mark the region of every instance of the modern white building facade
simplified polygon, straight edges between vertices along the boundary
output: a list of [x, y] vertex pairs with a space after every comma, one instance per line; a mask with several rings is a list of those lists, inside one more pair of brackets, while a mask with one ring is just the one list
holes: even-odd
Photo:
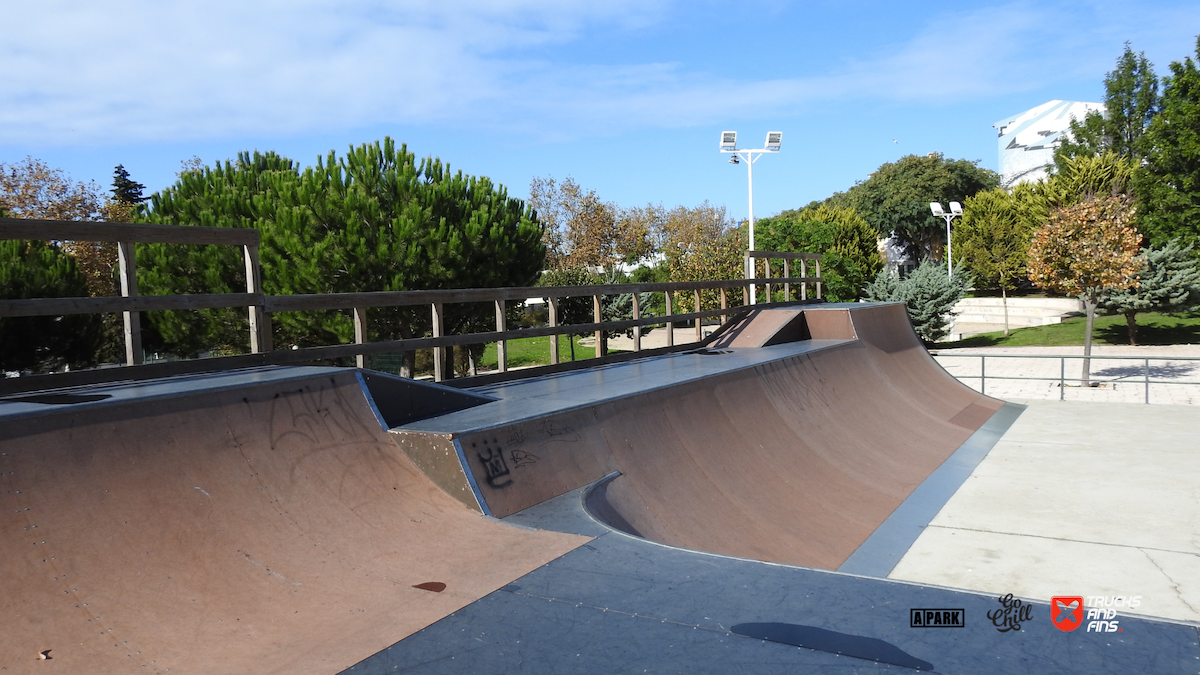
[[1047, 176], [1047, 167], [1053, 163], [1055, 149], [1060, 145], [1072, 119], [1082, 121], [1090, 111], [1106, 112], [1102, 103], [1053, 100], [1021, 113], [1003, 119], [992, 125], [998, 130], [999, 166], [1002, 186], [1008, 188], [1020, 182], [1035, 182]]

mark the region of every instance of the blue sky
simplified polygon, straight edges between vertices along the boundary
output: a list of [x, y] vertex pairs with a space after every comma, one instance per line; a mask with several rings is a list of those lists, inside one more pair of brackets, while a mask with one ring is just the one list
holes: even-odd
[[0, 162], [14, 163], [31, 154], [79, 179], [107, 185], [118, 162], [153, 192], [172, 184], [181, 161], [196, 155], [207, 163], [234, 157], [241, 150], [274, 150], [309, 166], [320, 155], [391, 135], [419, 155], [436, 155], [469, 174], [489, 176], [523, 198], [533, 176], [567, 177], [621, 205], [695, 205], [707, 199], [741, 219], [747, 212], [746, 169], [729, 165], [717, 149], [719, 131], [732, 128], [756, 148], [769, 129], [784, 131], [783, 151], [755, 164], [755, 214], [769, 215], [846, 189], [882, 164], [906, 154], [937, 152], [998, 168], [994, 122], [1052, 99], [1102, 101], [1102, 79], [1129, 40], [1166, 75], [1169, 62], [1194, 54], [1200, 7], [1196, 0], [980, 3], [744, 0], [740, 2], [641, 0], [258, 1], [44, 0], [7, 6], [0, 27]]

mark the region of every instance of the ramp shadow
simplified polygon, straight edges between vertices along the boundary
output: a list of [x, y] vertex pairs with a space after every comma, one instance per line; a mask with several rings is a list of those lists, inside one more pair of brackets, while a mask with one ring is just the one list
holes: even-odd
[[745, 623], [733, 625], [730, 630], [737, 635], [847, 656], [924, 671], [934, 670], [933, 664], [908, 654], [891, 643], [875, 638], [842, 633], [810, 626], [775, 622]]

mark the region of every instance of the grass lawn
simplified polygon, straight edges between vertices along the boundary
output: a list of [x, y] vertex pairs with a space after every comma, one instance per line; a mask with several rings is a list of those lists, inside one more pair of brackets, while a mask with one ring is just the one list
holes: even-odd
[[[510, 368], [522, 366], [542, 365], [550, 363], [550, 344], [554, 336], [541, 336], [507, 341], [508, 352], [507, 363]], [[479, 364], [481, 368], [489, 370], [498, 368], [496, 344], [492, 343], [487, 345]], [[579, 344], [580, 336], [570, 336], [575, 346], [575, 360], [595, 357], [595, 346], [583, 346]], [[565, 335], [558, 336], [560, 361], [566, 362], [571, 360], [570, 346]]]
[[[937, 343], [937, 349], [950, 349], [962, 347], [1005, 346], [1078, 346], [1084, 344], [1085, 317], [1066, 318], [1061, 324], [1032, 327], [1013, 330], [1005, 338], [1002, 331], [977, 335], [960, 341]], [[1137, 314], [1138, 340], [1140, 345], [1200, 344], [1200, 317], [1180, 317], [1148, 312]], [[1125, 316], [1096, 316], [1092, 344], [1103, 345], [1129, 345]]]

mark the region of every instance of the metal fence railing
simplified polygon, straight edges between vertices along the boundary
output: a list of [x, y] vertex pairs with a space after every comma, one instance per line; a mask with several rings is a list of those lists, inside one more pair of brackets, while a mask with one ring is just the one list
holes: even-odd
[[[961, 354], [937, 350], [930, 352], [951, 375], [971, 386], [977, 382], [980, 393], [988, 394], [988, 382], [1010, 381], [1048, 384], [1040, 391], [1035, 387], [1027, 387], [1016, 395], [1031, 398], [1041, 398], [1035, 394], [1057, 388], [1058, 400], [1066, 400], [1067, 390], [1074, 388], [1084, 390], [1101, 388], [1116, 392], [1120, 386], [1124, 392], [1136, 390], [1142, 403], [1150, 404], [1152, 387], [1197, 387], [1196, 403], [1200, 403], [1200, 380], [1179, 379], [1192, 374], [1200, 375], [1200, 357], [1161, 357], [1098, 355], [1000, 354]], [[1086, 358], [1091, 361], [1089, 386], [1084, 388], [1081, 364], [1073, 363], [1074, 377], [1068, 370], [1068, 361], [1078, 362]], [[946, 362], [942, 359], [962, 359], [962, 364]], [[1016, 366], [1017, 360], [1032, 362]], [[988, 361], [994, 362], [989, 374]], [[1120, 400], [1128, 400], [1130, 396], [1124, 395]], [[1113, 366], [1105, 362], [1117, 362]]]

